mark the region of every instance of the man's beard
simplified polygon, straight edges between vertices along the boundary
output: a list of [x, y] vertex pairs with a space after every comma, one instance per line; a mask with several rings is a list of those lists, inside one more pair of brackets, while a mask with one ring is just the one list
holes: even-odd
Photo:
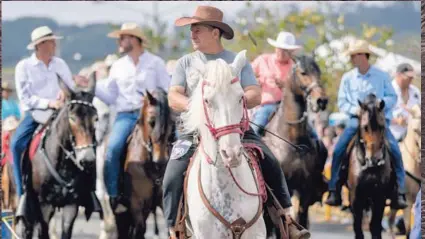
[[128, 52], [132, 51], [133, 47], [131, 45], [127, 45], [129, 46], [123, 47], [123, 54], [130, 53]]

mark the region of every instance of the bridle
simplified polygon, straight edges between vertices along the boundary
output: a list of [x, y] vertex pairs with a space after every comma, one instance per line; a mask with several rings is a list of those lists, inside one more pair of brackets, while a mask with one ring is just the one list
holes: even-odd
[[[249, 121], [247, 108], [246, 103], [246, 99], [247, 98], [243, 97], [243, 115], [241, 120], [240, 123], [236, 124], [229, 125], [217, 128], [215, 128], [213, 124], [211, 122], [207, 109], [208, 108], [207, 103], [204, 99], [203, 103], [204, 113], [207, 121], [206, 125], [212, 135], [217, 142], [220, 137], [233, 133], [236, 133], [241, 135], [242, 138], [244, 134], [249, 128]], [[211, 85], [210, 83], [204, 80], [202, 83], [202, 99], [204, 96], [204, 87], [207, 86]], [[234, 78], [231, 82], [231, 84], [233, 84], [239, 82], [239, 78]]]
[[[48, 170], [57, 182], [63, 186], [71, 190], [73, 186], [71, 182], [66, 182], [59, 174], [56, 170], [51, 163], [50, 159], [48, 157], [45, 147], [45, 142], [47, 134], [50, 129], [50, 124], [43, 133], [41, 141], [40, 149], [43, 154], [43, 158]], [[67, 150], [60, 142], [59, 144], [62, 150], [65, 155], [65, 159], [71, 159], [76, 167], [83, 171], [84, 171], [84, 167], [77, 161], [76, 156], [76, 151], [91, 147], [95, 148], [96, 146], [95, 134], [93, 134], [94, 140], [91, 142], [95, 142], [94, 143], [81, 146], [76, 146], [76, 144], [73, 136], [70, 133], [70, 141], [72, 146], [72, 150]], [[80, 100], [72, 100], [66, 103], [66, 111], [68, 111], [72, 105], [83, 105], [90, 108], [94, 109], [97, 115], [97, 110], [92, 103]], [[51, 118], [52, 119], [56, 117], [59, 111], [55, 111]]]

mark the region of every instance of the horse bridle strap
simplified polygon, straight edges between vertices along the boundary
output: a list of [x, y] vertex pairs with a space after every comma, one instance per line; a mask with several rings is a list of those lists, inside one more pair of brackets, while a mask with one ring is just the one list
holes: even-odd
[[[204, 100], [203, 103], [204, 113], [207, 121], [206, 125], [216, 141], [221, 137], [228, 134], [235, 133], [242, 135], [249, 129], [249, 121], [247, 108], [246, 103], [246, 99], [244, 96], [243, 101], [243, 115], [240, 123], [221, 127], [217, 128], [214, 127], [210, 119], [208, 114], [206, 102]], [[210, 83], [204, 80], [202, 84], [202, 98], [204, 95], [204, 87], [210, 85]], [[239, 78], [234, 78], [231, 82], [231, 84], [233, 84], [239, 82]]]
[[231, 230], [234, 237], [233, 239], [240, 239], [244, 231], [249, 228], [259, 219], [262, 214], [262, 205], [263, 207], [261, 195], [260, 197], [259, 195], [259, 200], [257, 212], [255, 216], [247, 223], [246, 222], [243, 218], [239, 218], [233, 222], [231, 224], [213, 208], [208, 199], [207, 199], [202, 186], [201, 177], [201, 166], [199, 166], [198, 173], [198, 190], [200, 194], [202, 200], [204, 204], [211, 213], [224, 225], [229, 229]]
[[65, 181], [59, 174], [55, 169], [51, 163], [48, 157], [47, 153], [45, 149], [45, 143], [46, 135], [48, 131], [50, 128], [50, 126], [46, 128], [46, 129], [43, 133], [41, 142], [40, 149], [42, 152], [44, 157], [43, 158], [48, 170], [57, 182], [59, 183], [63, 186], [69, 189], [72, 189], [73, 187], [72, 183], [68, 182]]

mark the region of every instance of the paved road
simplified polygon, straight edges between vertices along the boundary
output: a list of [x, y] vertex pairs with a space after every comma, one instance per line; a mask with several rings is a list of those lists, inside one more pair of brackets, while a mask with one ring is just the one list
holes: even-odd
[[[311, 229], [312, 239], [351, 239], [355, 237], [351, 229], [351, 224], [350, 219], [347, 218], [345, 223], [330, 223], [320, 222], [320, 218], [318, 218], [313, 215]], [[83, 239], [96, 239], [99, 237], [100, 227], [100, 220], [96, 214], [90, 221], [86, 222], [84, 216], [80, 215], [76, 222], [74, 229], [74, 238]], [[154, 237], [153, 232], [153, 222], [152, 218], [149, 218], [148, 223], [148, 230], [146, 236], [147, 239], [156, 238], [167, 238], [165, 232], [164, 222], [160, 216], [159, 217], [160, 229], [161, 233], [160, 237]], [[386, 234], [384, 236], [385, 239], [390, 239], [391, 237]], [[366, 234], [366, 238], [370, 238], [370, 236]], [[59, 224], [56, 228], [60, 229]]]

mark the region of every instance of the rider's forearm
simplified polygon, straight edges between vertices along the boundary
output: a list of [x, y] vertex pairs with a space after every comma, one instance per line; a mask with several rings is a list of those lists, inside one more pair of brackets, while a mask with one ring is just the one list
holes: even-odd
[[174, 91], [170, 91], [169, 94], [168, 99], [169, 105], [174, 111], [178, 113], [183, 112], [188, 110], [189, 100], [190, 99], [186, 96], [178, 92]]
[[244, 95], [247, 101], [247, 108], [250, 109], [255, 107], [261, 104], [261, 88], [258, 86], [249, 86], [245, 88], [245, 90]]

